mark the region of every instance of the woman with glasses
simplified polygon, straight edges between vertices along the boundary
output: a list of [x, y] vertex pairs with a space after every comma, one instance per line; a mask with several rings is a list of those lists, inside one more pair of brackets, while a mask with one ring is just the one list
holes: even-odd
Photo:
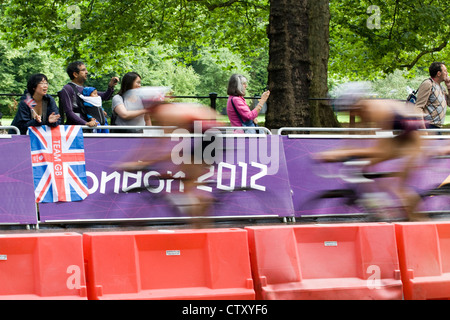
[[[28, 127], [46, 125], [54, 127], [59, 125], [61, 121], [58, 107], [53, 97], [48, 94], [48, 78], [43, 74], [34, 74], [28, 79], [27, 88], [24, 93], [19, 102], [17, 112], [11, 125], [17, 127], [22, 135], [27, 134]], [[15, 132], [10, 129], [10, 133]]]

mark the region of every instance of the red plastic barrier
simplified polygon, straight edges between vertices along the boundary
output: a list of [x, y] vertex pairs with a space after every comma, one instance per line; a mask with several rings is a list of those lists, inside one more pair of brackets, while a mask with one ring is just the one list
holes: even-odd
[[307, 225], [272, 227], [246, 227], [249, 234], [249, 245], [257, 299], [314, 299], [318, 300], [331, 299], [402, 299], [402, 286], [396, 249], [395, 230], [393, 225], [385, 224], [358, 224], [317, 225]]
[[408, 300], [439, 299], [450, 299], [450, 222], [412, 222], [410, 223], [396, 223], [396, 230], [398, 251], [404, 289], [404, 298]]
[[201, 229], [195, 230], [120, 232], [84, 233], [84, 245], [89, 299], [254, 299], [255, 295], [251, 273], [247, 237], [247, 232], [242, 229]]
[[9, 300], [54, 299], [87, 299], [87, 293], [85, 281], [84, 266], [82, 247], [82, 235], [75, 233], [46, 233], [42, 234], [0, 234], [0, 299]]

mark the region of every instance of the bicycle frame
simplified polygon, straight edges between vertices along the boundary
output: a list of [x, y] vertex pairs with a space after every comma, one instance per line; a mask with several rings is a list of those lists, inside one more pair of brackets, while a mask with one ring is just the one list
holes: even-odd
[[381, 187], [379, 179], [395, 177], [398, 172], [394, 171], [365, 172], [364, 170], [370, 161], [362, 160], [348, 160], [332, 164], [338, 167], [331, 173], [327, 173], [322, 166], [326, 165], [322, 162], [316, 163], [321, 167], [314, 170], [319, 177], [329, 179], [337, 179], [343, 183], [343, 188], [337, 188], [323, 191], [313, 197], [312, 202], [323, 201], [327, 201], [327, 199], [339, 199], [342, 206], [350, 208], [350, 212], [378, 220], [388, 220], [401, 218], [404, 214], [400, 201], [401, 200], [388, 190]]

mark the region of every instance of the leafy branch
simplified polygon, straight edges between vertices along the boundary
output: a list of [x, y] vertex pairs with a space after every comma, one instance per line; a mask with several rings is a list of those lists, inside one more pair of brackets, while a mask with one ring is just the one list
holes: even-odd
[[446, 39], [444, 42], [437, 47], [426, 50], [424, 50], [417, 55], [412, 61], [412, 62], [408, 64], [404, 64], [399, 66], [401, 68], [406, 68], [409, 70], [411, 70], [418, 62], [422, 57], [428, 54], [430, 54], [441, 51], [447, 46], [448, 42]]

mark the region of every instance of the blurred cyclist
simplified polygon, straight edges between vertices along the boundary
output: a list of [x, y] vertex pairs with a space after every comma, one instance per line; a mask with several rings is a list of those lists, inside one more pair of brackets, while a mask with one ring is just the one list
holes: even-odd
[[318, 153], [315, 157], [321, 161], [336, 162], [351, 158], [365, 158], [369, 163], [365, 170], [370, 171], [370, 167], [385, 161], [396, 159], [403, 159], [404, 163], [396, 173], [398, 184], [393, 191], [401, 200], [406, 213], [410, 219], [416, 219], [415, 208], [420, 199], [417, 193], [407, 186], [407, 181], [414, 169], [418, 165], [422, 155], [422, 143], [421, 134], [417, 129], [424, 129], [425, 125], [422, 115], [415, 113], [413, 105], [407, 105], [403, 102], [391, 100], [372, 99], [368, 98], [370, 94], [370, 86], [366, 83], [355, 82], [344, 85], [343, 92], [335, 102], [335, 106], [341, 111], [347, 110], [353, 112], [366, 126], [391, 131], [398, 131], [398, 134], [388, 138], [378, 138], [372, 146], [360, 148], [353, 148], [330, 150]]
[[[209, 107], [191, 103], [174, 103], [168, 102], [165, 96], [168, 92], [168, 88], [162, 87], [144, 87], [139, 89], [131, 90], [130, 95], [138, 98], [151, 117], [152, 124], [165, 127], [165, 133], [184, 133], [201, 135], [201, 137], [191, 138], [191, 155], [184, 155], [184, 161], [177, 165], [177, 170], [186, 174], [182, 179], [184, 187], [183, 193], [173, 195], [172, 202], [183, 212], [192, 217], [206, 217], [213, 201], [211, 196], [198, 190], [198, 178], [205, 173], [211, 163], [207, 164], [204, 158], [204, 148], [215, 138], [210, 136], [207, 140], [204, 135], [207, 131], [211, 134], [211, 128], [221, 125], [217, 119], [219, 115]], [[139, 170], [149, 168], [156, 162], [169, 162], [172, 167], [176, 164], [171, 161], [172, 155], [171, 143], [168, 138], [161, 138], [161, 144], [157, 150], [150, 148], [144, 144], [132, 155], [133, 161], [122, 163], [120, 167], [127, 170]], [[201, 143], [195, 143], [194, 139], [201, 139]], [[201, 222], [200, 218], [194, 222]]]

